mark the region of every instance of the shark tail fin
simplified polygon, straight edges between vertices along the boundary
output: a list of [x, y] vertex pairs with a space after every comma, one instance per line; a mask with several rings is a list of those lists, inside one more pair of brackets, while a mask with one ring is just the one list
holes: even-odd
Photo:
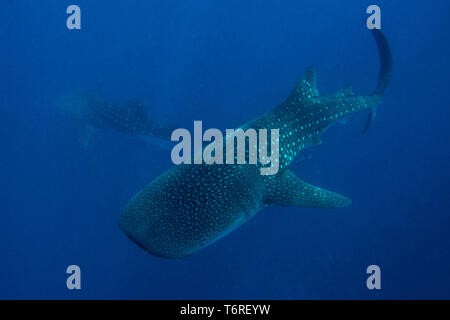
[[392, 56], [389, 44], [386, 38], [382, 32], [375, 28], [372, 32], [377, 44], [380, 60], [380, 67], [377, 87], [373, 94], [382, 95], [390, 81], [392, 73], [392, 66], [393, 64], [392, 60]]
[[301, 180], [290, 170], [287, 170], [280, 175], [274, 176], [266, 185], [263, 199], [264, 205], [292, 206], [310, 208], [332, 208], [347, 207], [351, 204], [351, 200], [346, 197], [330, 191], [325, 190], [321, 188], [313, 186]]
[[[377, 44], [380, 60], [380, 67], [377, 86], [372, 94], [382, 96], [386, 88], [390, 81], [392, 73], [392, 56], [389, 44], [385, 36], [381, 31], [382, 30], [374, 29], [371, 32], [374, 37]], [[364, 134], [368, 131], [374, 118], [375, 118], [376, 109], [372, 108], [369, 115], [364, 128], [363, 133]]]

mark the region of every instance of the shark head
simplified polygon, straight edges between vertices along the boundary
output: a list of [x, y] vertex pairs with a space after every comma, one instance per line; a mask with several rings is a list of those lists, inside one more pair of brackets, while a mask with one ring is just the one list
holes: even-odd
[[153, 255], [160, 257], [175, 258], [188, 256], [227, 234], [251, 218], [258, 209], [262, 207], [262, 201], [264, 185], [262, 177], [257, 167], [249, 165], [212, 165], [200, 164], [198, 165], [180, 165], [173, 167], [148, 185], [130, 200], [122, 212], [119, 221], [119, 226], [131, 240]]

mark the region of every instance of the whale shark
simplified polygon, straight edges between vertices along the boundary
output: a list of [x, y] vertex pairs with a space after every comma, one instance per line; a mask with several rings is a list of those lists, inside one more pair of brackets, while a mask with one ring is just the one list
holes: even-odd
[[59, 96], [55, 102], [56, 106], [62, 111], [76, 119], [81, 125], [81, 142], [86, 148], [93, 133], [97, 130], [113, 130], [132, 137], [145, 136], [166, 141], [170, 138], [171, 133], [175, 128], [170, 125], [153, 121], [148, 115], [143, 104], [138, 101], [131, 100], [124, 103], [119, 103], [95, 94], [78, 92]]
[[121, 213], [118, 224], [128, 237], [140, 247], [154, 256], [168, 258], [180, 258], [189, 256], [226, 235], [249, 220], [260, 210], [269, 206], [290, 206], [304, 208], [337, 208], [346, 207], [351, 204], [351, 200], [345, 196], [310, 184], [297, 177], [289, 168], [298, 154], [308, 147], [320, 144], [320, 136], [331, 124], [357, 112], [370, 109], [381, 104], [383, 94], [390, 80], [392, 67], [392, 58], [388, 42], [381, 31], [376, 29], [371, 31], [376, 41], [380, 60], [380, 67], [377, 87], [372, 93], [364, 95], [356, 95], [350, 86], [344, 88], [330, 95], [320, 95], [316, 87], [316, 75], [314, 67], [309, 67], [301, 77], [288, 97], [275, 108], [244, 124], [240, 128], [252, 128], [279, 129], [279, 171], [274, 175], [260, 175], [261, 163], [224, 165], [216, 164], [181, 164], [174, 166], [151, 182], [130, 199]]

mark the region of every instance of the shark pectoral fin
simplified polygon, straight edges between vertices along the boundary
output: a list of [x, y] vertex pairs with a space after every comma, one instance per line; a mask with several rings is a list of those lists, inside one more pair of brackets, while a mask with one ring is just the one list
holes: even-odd
[[301, 180], [290, 170], [286, 170], [284, 173], [272, 179], [266, 184], [263, 201], [265, 205], [270, 205], [291, 206], [313, 208], [331, 208], [346, 207], [351, 204], [351, 200], [346, 197], [330, 191], [325, 190], [321, 188], [313, 186]]

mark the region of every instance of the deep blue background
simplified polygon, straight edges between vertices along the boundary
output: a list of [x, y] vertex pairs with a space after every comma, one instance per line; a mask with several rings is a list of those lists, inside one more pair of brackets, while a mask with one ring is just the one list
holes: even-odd
[[[447, 0], [419, 1], [298, 1], [229, 0], [225, 1], [86, 1], [1, 1], [0, 11], [0, 298], [161, 298], [236, 298], [272, 298], [279, 299], [324, 298], [450, 298], [449, 138], [450, 4]], [[180, 260], [167, 260], [150, 256], [127, 239], [117, 226], [118, 215], [130, 197], [170, 166], [170, 152], [111, 132], [98, 132], [87, 151], [78, 144], [76, 121], [60, 113], [52, 103], [57, 96], [76, 90], [91, 90], [115, 99], [141, 98], [157, 121], [175, 122], [191, 130], [194, 120], [203, 120], [204, 127], [232, 128], [274, 107], [286, 97], [296, 80], [310, 63], [317, 67], [319, 92], [330, 93], [352, 82], [357, 93], [369, 92], [375, 85], [379, 64], [375, 44], [365, 26], [367, 5], [376, 3], [382, 7], [382, 27], [392, 46], [395, 66], [392, 82], [369, 133], [361, 136], [366, 114], [355, 115], [346, 126], [333, 126], [323, 135], [323, 145], [311, 150], [312, 158], [294, 166], [293, 170], [307, 181], [352, 197], [353, 205], [347, 209], [323, 210], [272, 207], [264, 210], [241, 228], [191, 257]], [[368, 291], [365, 285], [367, 265], [379, 264], [382, 271], [382, 291]], [[76, 3], [82, 10], [82, 31], [68, 31], [65, 24], [67, 6]], [[82, 290], [67, 291], [65, 268], [72, 263], [82, 268]]]

